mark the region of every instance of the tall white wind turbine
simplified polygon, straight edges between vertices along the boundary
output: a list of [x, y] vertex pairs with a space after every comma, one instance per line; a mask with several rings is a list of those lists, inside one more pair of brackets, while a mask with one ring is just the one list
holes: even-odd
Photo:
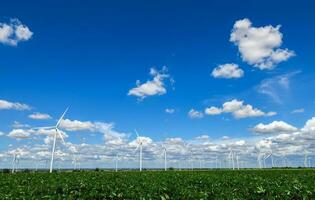
[[167, 171], [167, 150], [165, 145], [163, 145], [164, 159], [164, 171]]
[[308, 164], [308, 156], [306, 150], [304, 150], [304, 166], [305, 168], [309, 167]]
[[118, 170], [118, 152], [115, 157], [115, 172], [119, 171]]
[[52, 173], [53, 169], [54, 158], [56, 143], [57, 136], [61, 139], [64, 145], [65, 145], [65, 142], [62, 133], [61, 135], [61, 131], [59, 129], [60, 123], [61, 123], [69, 108], [70, 107], [68, 107], [61, 116], [56, 125], [55, 126], [45, 127], [39, 127], [34, 129], [40, 129], [49, 130], [54, 129], [55, 131], [53, 143], [51, 156], [50, 169], [50, 173]]
[[136, 129], [135, 132], [137, 136], [137, 140], [136, 138], [137, 142], [137, 147], [135, 151], [137, 151], [139, 148], [139, 171], [142, 171], [142, 153], [143, 143], [142, 139], [138, 133]]
[[15, 150], [14, 152], [12, 164], [12, 173], [16, 172], [15, 171], [16, 164], [17, 158], [17, 154]]
[[234, 153], [232, 149], [230, 149], [229, 157], [230, 161], [232, 164], [232, 168], [234, 171], [235, 167], [234, 158]]

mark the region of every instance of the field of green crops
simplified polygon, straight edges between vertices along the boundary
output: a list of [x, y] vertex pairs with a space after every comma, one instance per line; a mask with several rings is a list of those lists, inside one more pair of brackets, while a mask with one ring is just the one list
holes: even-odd
[[102, 171], [78, 172], [68, 172], [48, 174], [49, 173], [30, 173], [0, 174], [0, 199], [97, 199], [204, 199], [315, 199], [315, 170], [241, 170], [237, 171], [219, 170], [213, 171], [169, 171], [125, 172], [106, 172]]

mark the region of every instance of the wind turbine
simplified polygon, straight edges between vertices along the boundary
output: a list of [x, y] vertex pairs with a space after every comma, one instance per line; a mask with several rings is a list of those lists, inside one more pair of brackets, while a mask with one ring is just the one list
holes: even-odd
[[164, 171], [167, 171], [167, 150], [165, 145], [163, 145], [164, 157]]
[[119, 171], [118, 170], [118, 152], [115, 157], [115, 172]]
[[135, 150], [136, 152], [139, 148], [139, 171], [142, 171], [142, 153], [143, 143], [142, 139], [138, 133], [136, 129], [135, 132], [137, 136], [137, 140], [136, 138], [138, 144], [136, 150]]
[[308, 162], [308, 156], [306, 150], [304, 150], [304, 166], [305, 168], [309, 167]]
[[230, 149], [229, 157], [229, 161], [232, 162], [232, 168], [234, 171], [235, 167], [234, 158], [234, 153], [232, 149]]
[[261, 156], [261, 152], [259, 152], [257, 156], [257, 161], [260, 169], [262, 169], [262, 163]]
[[240, 168], [239, 161], [239, 157], [240, 156], [236, 155], [237, 168], [239, 171]]
[[17, 160], [17, 154], [15, 150], [14, 152], [12, 164], [12, 173], [16, 172], [15, 171], [16, 164]]
[[[273, 155], [272, 154], [271, 151], [269, 154], [265, 155], [264, 159], [263, 157], [264, 163], [264, 168], [266, 168], [266, 160]], [[272, 163], [272, 165], [273, 165], [273, 164]]]
[[62, 141], [65, 146], [65, 142], [63, 136], [60, 131], [59, 128], [60, 124], [67, 112], [69, 108], [70, 107], [68, 107], [61, 116], [56, 125], [55, 126], [45, 127], [39, 127], [34, 129], [41, 129], [48, 130], [55, 129], [55, 131], [53, 143], [51, 157], [50, 169], [50, 173], [52, 173], [53, 169], [53, 167], [54, 157], [56, 144], [57, 134]]

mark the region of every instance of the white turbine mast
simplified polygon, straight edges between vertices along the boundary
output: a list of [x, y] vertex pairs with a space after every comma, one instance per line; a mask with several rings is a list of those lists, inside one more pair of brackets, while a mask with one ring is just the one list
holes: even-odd
[[143, 143], [142, 139], [138, 133], [136, 129], [135, 128], [135, 132], [137, 136], [137, 147], [135, 151], [137, 151], [139, 148], [139, 171], [142, 171], [142, 153]]
[[165, 145], [163, 143], [162, 148], [163, 146], [164, 160], [164, 171], [167, 171], [167, 149]]
[[69, 108], [70, 107], [68, 107], [61, 116], [56, 125], [55, 126], [45, 127], [38, 127], [33, 129], [40, 129], [49, 130], [54, 129], [55, 131], [53, 143], [51, 157], [50, 169], [50, 173], [52, 173], [53, 169], [54, 158], [56, 143], [57, 136], [61, 139], [64, 145], [65, 145], [65, 142], [62, 133], [61, 135], [61, 131], [59, 129], [60, 123], [61, 123]]
[[118, 170], [118, 152], [115, 157], [115, 172], [119, 171]]
[[15, 173], [16, 164], [17, 160], [17, 153], [15, 149], [13, 156], [12, 167], [12, 173]]
[[234, 156], [234, 153], [231, 147], [230, 151], [229, 156], [230, 165], [232, 162], [232, 169], [235, 170]]
[[237, 168], [239, 171], [240, 168], [239, 161], [239, 157], [240, 156], [236, 155]]
[[260, 151], [259, 151], [257, 156], [257, 160], [259, 168], [262, 169], [262, 158], [261, 160], [262, 155]]
[[308, 151], [304, 150], [304, 166], [305, 168], [310, 167], [308, 164], [308, 157], [307, 152]]

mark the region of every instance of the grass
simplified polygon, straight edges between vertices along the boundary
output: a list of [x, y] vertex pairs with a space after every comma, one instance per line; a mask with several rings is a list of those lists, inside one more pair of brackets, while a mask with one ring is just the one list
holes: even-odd
[[308, 169], [291, 170], [234, 170], [184, 171], [151, 171], [137, 172], [133, 171], [111, 172], [99, 171], [69, 172], [55, 173], [51, 174], [47, 173], [30, 173], [0, 174], [0, 199], [164, 199], [179, 199], [183, 200], [188, 199], [315, 199], [315, 170]]

